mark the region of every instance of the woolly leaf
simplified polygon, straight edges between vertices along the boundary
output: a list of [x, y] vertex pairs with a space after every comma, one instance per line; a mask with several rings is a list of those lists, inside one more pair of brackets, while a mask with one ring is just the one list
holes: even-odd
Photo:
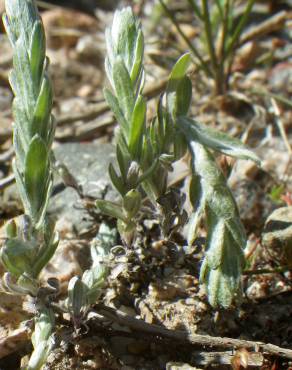
[[42, 23], [41, 21], [36, 21], [33, 27], [33, 31], [31, 37], [31, 41], [29, 49], [29, 56], [32, 74], [32, 78], [36, 87], [40, 86], [41, 79], [42, 75], [45, 58], [46, 44], [45, 35]]
[[124, 63], [121, 58], [117, 58], [112, 67], [113, 71], [113, 77], [115, 90], [119, 104], [122, 110], [127, 121], [131, 120], [132, 113], [134, 106], [135, 101], [134, 96], [132, 83], [130, 78], [129, 73], [126, 68]]
[[243, 227], [240, 221], [238, 211], [235, 202], [222, 173], [217, 166], [213, 157], [209, 151], [201, 144], [188, 138], [189, 146], [192, 158], [192, 168], [194, 179], [191, 184], [195, 188], [190, 192], [192, 203], [194, 207], [194, 212], [189, 225], [189, 240], [193, 242], [198, 224], [198, 218], [205, 209], [207, 218], [207, 239], [206, 254], [201, 267], [200, 280], [206, 284], [209, 302], [214, 306], [229, 307], [232, 303], [234, 298], [240, 295], [241, 290], [240, 279], [241, 273], [244, 263], [244, 258], [243, 249], [246, 243], [246, 239]]
[[121, 127], [127, 138], [128, 138], [129, 132], [129, 125], [119, 105], [119, 102], [115, 96], [108, 89], [104, 89], [104, 97], [110, 108], [114, 114], [117, 121]]
[[110, 164], [109, 167], [109, 175], [112, 182], [115, 187], [119, 192], [122, 195], [124, 195], [126, 191], [122, 178], [119, 176], [117, 174], [112, 164]]
[[96, 201], [96, 205], [99, 210], [103, 213], [111, 217], [115, 218], [120, 219], [125, 222], [127, 222], [127, 220], [123, 212], [123, 210], [121, 206], [115, 203], [108, 201], [100, 199], [97, 199]]
[[235, 157], [241, 159], [249, 159], [260, 165], [260, 160], [257, 155], [247, 148], [241, 141], [226, 134], [206, 126], [186, 117], [179, 117], [178, 122], [186, 134], [192, 137], [192, 139], [216, 151], [220, 152], [229, 156]]
[[37, 134], [32, 140], [29, 147], [26, 157], [25, 164], [24, 180], [25, 188], [27, 193], [27, 197], [30, 202], [32, 213], [32, 218], [36, 221], [38, 220], [38, 216], [46, 198], [46, 192], [48, 183], [49, 169], [48, 151], [44, 142]]
[[140, 96], [136, 101], [133, 113], [130, 127], [131, 127], [130, 135], [129, 140], [129, 151], [133, 159], [136, 160], [140, 158], [142, 154], [142, 143], [143, 133], [145, 125], [146, 111], [146, 104], [144, 98]]
[[31, 134], [33, 137], [37, 133], [46, 143], [48, 136], [48, 128], [50, 125], [51, 112], [53, 101], [53, 96], [52, 92], [51, 81], [45, 73], [42, 83], [38, 98], [36, 104], [35, 110], [33, 116], [32, 126], [31, 130]]
[[173, 68], [169, 78], [166, 91], [167, 101], [167, 106], [168, 110], [174, 117], [177, 115], [187, 113], [190, 104], [191, 96], [191, 88], [189, 79], [185, 76], [191, 61], [190, 53], [186, 53], [178, 60]]

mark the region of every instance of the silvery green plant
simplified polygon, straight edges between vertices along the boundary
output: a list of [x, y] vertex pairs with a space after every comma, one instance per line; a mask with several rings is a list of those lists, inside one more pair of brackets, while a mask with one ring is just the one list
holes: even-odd
[[113, 89], [113, 94], [109, 89], [105, 89], [104, 94], [107, 101], [114, 113], [119, 123], [118, 131], [116, 134], [116, 150], [119, 172], [119, 174], [111, 164], [109, 170], [109, 174], [114, 185], [123, 198], [122, 204], [120, 205], [99, 200], [97, 202], [99, 208], [104, 212], [115, 216], [118, 220], [118, 226], [121, 233], [125, 240], [130, 240], [135, 226], [134, 218], [139, 210], [141, 201], [141, 195], [137, 188], [141, 181], [140, 172], [141, 151], [145, 134], [146, 104], [145, 100], [141, 95], [144, 82], [143, 58], [144, 48], [144, 40], [139, 21], [133, 15], [129, 8], [116, 12], [113, 21], [113, 28], [106, 30], [107, 56], [105, 65], [106, 72]]
[[7, 230], [8, 237], [4, 246], [1, 250], [1, 259], [8, 271], [16, 278], [21, 280], [24, 275], [32, 279], [36, 279], [42, 269], [53, 255], [58, 243], [57, 236], [54, 231], [54, 223], [46, 214], [52, 186], [51, 147], [54, 136], [55, 126], [54, 118], [51, 114], [52, 102], [52, 89], [47, 70], [48, 64], [45, 54], [45, 36], [43, 26], [34, 1], [28, 0], [7, 1], [4, 22], [7, 33], [14, 51], [13, 60], [13, 69], [10, 74], [9, 80], [14, 93], [13, 112], [14, 117], [13, 130], [13, 140], [15, 152], [15, 158], [13, 166], [17, 186], [24, 208], [24, 215], [8, 223]]
[[[246, 237], [235, 201], [222, 172], [218, 166], [211, 151], [241, 159], [250, 159], [259, 164], [259, 160], [256, 155], [245, 147], [239, 140], [232, 138], [225, 134], [204, 125], [188, 117], [192, 96], [191, 82], [186, 73], [191, 61], [189, 54], [184, 54], [174, 66], [169, 79], [166, 92], [166, 107], [174, 126], [175, 136], [173, 136], [174, 143], [179, 138], [181, 143], [185, 142], [191, 156], [191, 165], [192, 179], [190, 184], [189, 195], [193, 210], [188, 223], [188, 244], [192, 244], [196, 238], [200, 222], [204, 217], [207, 234], [206, 254], [201, 266], [200, 279], [207, 287], [208, 298], [211, 305], [215, 306], [230, 307], [235, 297], [239, 298], [241, 294], [241, 274], [245, 263], [243, 251], [246, 244]], [[182, 156], [185, 150], [180, 150]], [[179, 154], [174, 157], [179, 160]], [[180, 143], [181, 148], [185, 147]]]
[[103, 290], [109, 271], [110, 256], [112, 248], [116, 245], [117, 239], [117, 232], [116, 228], [112, 228], [103, 222], [100, 226], [98, 234], [93, 240], [91, 244], [91, 255], [92, 263], [91, 268], [83, 272], [82, 278], [75, 276], [71, 279], [68, 286], [68, 296], [66, 304], [68, 311], [70, 314], [75, 328], [80, 327], [90, 308], [97, 300], [100, 296]]
[[54, 337], [52, 334], [52, 330], [54, 326], [55, 322], [55, 317], [54, 313], [52, 309], [44, 306], [35, 319], [35, 327], [34, 331], [32, 335], [32, 342], [34, 350], [30, 358], [27, 366], [25, 370], [36, 370], [41, 369], [46, 362], [48, 356], [54, 347], [55, 343]]
[[53, 313], [46, 306], [46, 301], [39, 302], [40, 284], [38, 280], [38, 275], [54, 254], [58, 244], [58, 237], [54, 230], [54, 221], [47, 216], [47, 208], [52, 186], [51, 148], [55, 129], [55, 122], [51, 113], [52, 103], [52, 90], [51, 83], [48, 73], [48, 60], [46, 56], [46, 45], [44, 29], [35, 2], [31, 0], [5, 0], [5, 6], [6, 12], [3, 18], [5, 28], [13, 49], [13, 69], [10, 74], [9, 79], [14, 94], [13, 109], [14, 120], [13, 127], [13, 140], [15, 155], [13, 166], [17, 188], [24, 207], [24, 214], [10, 221], [7, 225], [7, 238], [0, 252], [1, 261], [7, 271], [3, 276], [2, 286], [6, 291], [15, 294], [28, 294], [34, 297], [38, 311], [35, 321], [35, 331], [33, 337], [34, 351], [27, 369], [40, 369], [45, 360], [52, 345], [52, 332], [54, 325]]
[[[168, 144], [166, 132], [159, 136], [164, 143], [157, 149], [153, 142], [156, 128], [146, 128], [146, 102], [142, 95], [144, 82], [144, 70], [143, 66], [144, 48], [144, 39], [140, 23], [128, 7], [115, 13], [112, 27], [106, 30], [107, 57], [105, 64], [106, 72], [113, 90], [104, 89], [105, 98], [112, 110], [119, 124], [116, 134], [116, 154], [118, 166], [118, 171], [111, 164], [109, 168], [109, 174], [113, 184], [123, 198], [121, 204], [112, 203], [98, 199], [97, 204], [101, 211], [118, 219], [118, 228], [124, 240], [129, 243], [132, 239], [136, 224], [135, 220], [140, 211], [143, 189], [148, 194], [151, 201], [156, 204], [156, 200], [166, 192], [166, 186], [167, 172], [164, 165], [169, 159], [166, 152]], [[160, 130], [164, 130], [163, 114], [161, 114]], [[156, 180], [159, 173], [159, 181]], [[154, 137], [150, 138], [151, 132]], [[163, 152], [161, 147], [166, 148]]]
[[[258, 163], [259, 159], [238, 140], [204, 125], [190, 118], [189, 114], [192, 98], [192, 85], [187, 73], [191, 60], [190, 54], [186, 53], [177, 61], [170, 75], [165, 94], [159, 101], [157, 109], [157, 116], [150, 124], [146, 126], [146, 104], [141, 96], [144, 76], [143, 67], [143, 37], [140, 24], [129, 7], [115, 13], [112, 27], [106, 32], [107, 48], [106, 70], [113, 92], [105, 89], [105, 97], [114, 114], [119, 125], [116, 137], [117, 157], [119, 174], [111, 164], [109, 171], [112, 182], [122, 197], [121, 205], [98, 199], [97, 204], [101, 211], [122, 221], [126, 227], [134, 228], [135, 219], [141, 210], [141, 201], [145, 193], [150, 202], [160, 208], [158, 214], [164, 213], [172, 216], [162, 218], [163, 222], [162, 229], [165, 234], [171, 230], [170, 225], [174, 218], [179, 225], [184, 223], [183, 198], [175, 202], [177, 193], [167, 187], [167, 176], [172, 167], [173, 162], [182, 158], [186, 152], [190, 153], [192, 178], [189, 191], [189, 198], [193, 207], [193, 212], [188, 221], [189, 236], [187, 241], [191, 244], [197, 236], [198, 228], [202, 219], [206, 220], [205, 224], [208, 233], [205, 258], [202, 263], [200, 278], [206, 286], [210, 303], [214, 306], [230, 307], [235, 297], [240, 297], [241, 290], [240, 277], [245, 262], [243, 252], [246, 242], [246, 237], [233, 196], [220, 169], [217, 165], [212, 152], [220, 153], [240, 159], [250, 159]], [[119, 227], [121, 233], [126, 229]]]

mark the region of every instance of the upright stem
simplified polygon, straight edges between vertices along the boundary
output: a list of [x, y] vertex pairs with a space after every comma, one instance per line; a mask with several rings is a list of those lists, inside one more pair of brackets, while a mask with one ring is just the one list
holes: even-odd
[[223, 86], [224, 92], [225, 92], [227, 88], [228, 78], [228, 72], [226, 68], [225, 67], [225, 62], [224, 64], [225, 58], [226, 44], [229, 27], [230, 0], [226, 0], [224, 6], [222, 21], [222, 28], [221, 33], [220, 42], [218, 46], [218, 68], [220, 71], [220, 73], [223, 77]]
[[240, 20], [234, 32], [230, 42], [228, 46], [227, 47], [225, 54], [225, 58], [228, 58], [229, 54], [231, 53], [238, 41], [244, 26], [245, 26], [246, 23], [249, 15], [255, 2], [255, 0], [248, 0], [245, 10], [243, 14], [240, 18]]
[[178, 32], [183, 39], [186, 43], [196, 58], [198, 59], [199, 63], [196, 63], [198, 67], [201, 67], [207, 75], [213, 75], [212, 71], [199, 53], [190, 41], [189, 39], [184, 33], [178, 23], [176, 19], [173, 15], [172, 13], [163, 1], [164, 0], [159, 0], [159, 1], [165, 12], [176, 28]]
[[224, 85], [223, 81], [224, 77], [221, 70], [222, 65], [221, 64], [217, 62], [217, 58], [214, 45], [212, 30], [212, 25], [211, 27], [209, 8], [208, 4], [208, 0], [202, 0], [203, 21], [204, 23], [205, 28], [205, 32], [207, 39], [207, 44], [211, 61], [211, 63], [215, 80], [215, 93], [216, 95], [220, 95], [224, 93]]
[[196, 0], [188, 0], [188, 1], [190, 5], [194, 11], [197, 17], [202, 21], [203, 21], [203, 17], [201, 12], [198, 6], [195, 1]]

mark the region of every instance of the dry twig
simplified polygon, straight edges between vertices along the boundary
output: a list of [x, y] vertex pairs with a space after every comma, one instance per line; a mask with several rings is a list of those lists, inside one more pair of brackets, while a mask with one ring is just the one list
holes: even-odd
[[118, 310], [100, 304], [95, 306], [95, 311], [100, 315], [108, 319], [128, 327], [132, 330], [147, 333], [167, 339], [188, 343], [197, 346], [213, 348], [220, 348], [228, 350], [243, 348], [250, 351], [259, 352], [271, 356], [275, 356], [292, 360], [292, 350], [284, 348], [271, 344], [267, 344], [259, 342], [222, 337], [213, 337], [208, 335], [190, 334], [186, 332], [178, 330], [174, 331], [154, 324], [150, 324], [130, 316]]
[[4, 163], [10, 160], [14, 155], [14, 148], [11, 146], [8, 150], [0, 154], [0, 163]]
[[292, 12], [284, 11], [282, 11], [270, 17], [265, 21], [254, 27], [250, 30], [248, 31], [240, 38], [239, 43], [240, 46], [250, 41], [252, 41], [258, 38], [270, 33], [274, 31], [277, 31], [283, 28], [285, 24], [285, 22], [292, 19]]
[[12, 353], [27, 344], [27, 342], [30, 338], [31, 330], [28, 326], [24, 326], [22, 327], [17, 329], [8, 335], [3, 337], [0, 337], [0, 359]]
[[0, 190], [2, 190], [12, 184], [15, 180], [14, 174], [10, 174], [10, 175], [2, 179], [0, 179]]
[[[93, 120], [105, 113], [110, 111], [108, 104], [104, 101], [98, 103], [85, 111], [87, 112], [79, 112], [75, 114], [69, 113], [64, 114], [57, 118], [58, 127], [71, 123], [78, 121], [88, 122]], [[145, 96], [149, 99], [154, 98], [158, 94], [165, 89], [167, 83], [167, 79], [163, 79], [158, 82], [152, 84], [147, 88], [146, 86], [145, 92]], [[112, 120], [109, 124], [113, 123]]]

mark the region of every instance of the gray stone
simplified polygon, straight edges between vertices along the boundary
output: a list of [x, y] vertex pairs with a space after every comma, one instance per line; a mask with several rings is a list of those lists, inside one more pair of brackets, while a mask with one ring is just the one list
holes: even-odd
[[[66, 143], [55, 148], [54, 152], [57, 160], [65, 165], [69, 171], [75, 178], [78, 184], [82, 186], [85, 195], [95, 198], [103, 197], [106, 191], [106, 199], [114, 200], [117, 195], [111, 186], [108, 174], [108, 169], [109, 163], [113, 161], [115, 156], [113, 145], [102, 143]], [[90, 217], [82, 204], [79, 196], [74, 189], [69, 187], [53, 196], [50, 203], [49, 212], [53, 214], [63, 221], [68, 222], [73, 225], [73, 229], [78, 233], [90, 227], [93, 221]], [[62, 185], [62, 181], [56, 178], [56, 188]]]
[[168, 362], [166, 365], [166, 370], [200, 370], [199, 368], [191, 366], [191, 365], [185, 363], [177, 362]]
[[277, 208], [268, 218], [265, 224], [265, 227], [262, 236], [262, 241], [263, 245], [267, 248], [271, 257], [275, 260], [279, 261], [283, 265], [292, 266], [292, 206]]
[[[53, 150], [57, 160], [65, 165], [77, 181], [78, 185], [82, 186], [85, 195], [92, 197], [92, 200], [105, 196], [105, 199], [113, 200], [117, 200], [117, 194], [113, 189], [110, 182], [108, 174], [108, 169], [109, 163], [114, 161], [115, 155], [113, 146], [106, 143], [68, 143], [60, 145]], [[58, 176], [54, 175], [55, 177], [53, 194], [49, 206], [49, 213], [55, 216], [60, 226], [58, 230], [62, 232], [66, 228], [74, 231], [78, 234], [92, 226], [94, 222], [85, 209], [78, 194], [74, 189], [69, 187], [65, 188], [62, 181]], [[22, 205], [18, 193], [16, 185], [14, 184], [5, 189], [3, 196], [0, 199], [0, 213], [5, 211], [5, 214], [14, 214], [22, 211]]]
[[113, 10], [118, 5], [119, 1], [115, 0], [48, 0], [48, 2], [54, 4], [79, 10], [90, 14], [94, 14], [94, 11], [98, 8], [108, 10]]

